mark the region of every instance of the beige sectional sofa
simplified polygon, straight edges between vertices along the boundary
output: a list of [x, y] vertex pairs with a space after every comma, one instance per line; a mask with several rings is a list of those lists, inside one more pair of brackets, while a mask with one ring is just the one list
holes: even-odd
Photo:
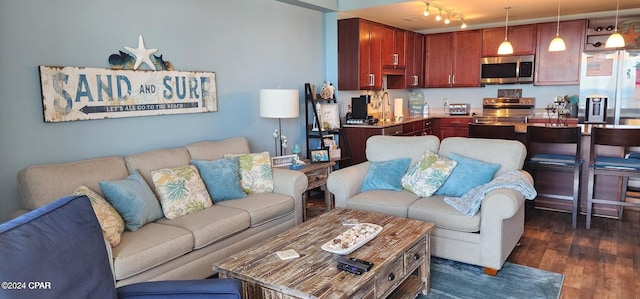
[[[366, 141], [366, 155], [368, 161], [335, 171], [330, 174], [327, 184], [329, 190], [335, 197], [335, 206], [370, 211], [436, 223], [436, 227], [431, 236], [432, 243], [431, 252], [433, 256], [449, 259], [485, 267], [485, 272], [492, 274], [499, 270], [519, 240], [524, 230], [524, 196], [514, 189], [500, 189], [489, 192], [482, 201], [480, 211], [473, 216], [466, 216], [445, 202], [443, 194], [422, 198], [407, 190], [398, 191], [388, 190], [372, 190], [361, 192], [363, 181], [372, 163], [410, 157], [413, 165], [427, 149], [444, 156], [454, 153], [470, 158], [501, 165], [494, 177], [510, 171], [521, 170], [526, 156], [526, 147], [518, 141], [453, 137], [441, 141], [435, 136], [405, 137], [387, 136], [373, 136]], [[533, 181], [528, 173], [521, 171], [528, 182]]]
[[[212, 263], [286, 230], [302, 222], [303, 209], [301, 196], [307, 186], [307, 178], [303, 173], [286, 169], [273, 169], [274, 189], [273, 193], [252, 193], [245, 198], [217, 202], [208, 208], [170, 220], [163, 217], [136, 230], [124, 232], [118, 245], [111, 248], [112, 264], [117, 286], [146, 281], [180, 279], [202, 279], [213, 275]], [[190, 164], [191, 160], [216, 160], [229, 153], [242, 154], [251, 152], [246, 138], [239, 137], [218, 141], [199, 142], [179, 148], [162, 149], [121, 157], [105, 157], [68, 163], [31, 166], [19, 172], [18, 179], [23, 208], [30, 210], [37, 208], [73, 192], [81, 184], [101, 194], [100, 181], [121, 180], [137, 169], [150, 187], [155, 191], [150, 173], [154, 170]]]

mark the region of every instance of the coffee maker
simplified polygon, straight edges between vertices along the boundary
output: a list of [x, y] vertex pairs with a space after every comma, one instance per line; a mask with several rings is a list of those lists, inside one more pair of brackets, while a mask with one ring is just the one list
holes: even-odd
[[603, 96], [592, 96], [590, 97], [586, 97], [586, 103], [585, 110], [584, 123], [607, 123], [607, 108], [608, 98]]

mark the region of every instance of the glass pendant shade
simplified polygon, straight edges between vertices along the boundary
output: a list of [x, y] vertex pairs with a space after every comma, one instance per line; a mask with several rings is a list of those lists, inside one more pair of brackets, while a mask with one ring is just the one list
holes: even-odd
[[624, 39], [622, 35], [616, 31], [616, 32], [611, 35], [607, 40], [605, 44], [606, 49], [607, 48], [615, 48], [624, 47], [625, 43]]
[[566, 50], [566, 46], [564, 40], [557, 34], [555, 38], [553, 39], [549, 45], [548, 51], [554, 52], [555, 51], [564, 51]]
[[513, 53], [513, 47], [511, 43], [506, 39], [505, 39], [499, 46], [497, 54], [502, 55], [514, 54]]

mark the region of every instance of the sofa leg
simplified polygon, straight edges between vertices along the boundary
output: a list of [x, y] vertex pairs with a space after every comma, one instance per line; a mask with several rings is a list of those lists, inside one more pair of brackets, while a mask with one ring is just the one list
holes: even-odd
[[491, 268], [485, 267], [484, 268], [484, 273], [488, 275], [495, 276], [497, 275], [498, 271], [499, 270]]

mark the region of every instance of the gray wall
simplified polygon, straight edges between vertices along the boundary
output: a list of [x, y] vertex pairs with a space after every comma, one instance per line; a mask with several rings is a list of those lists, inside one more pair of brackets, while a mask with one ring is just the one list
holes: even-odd
[[[16, 173], [21, 169], [36, 164], [65, 162], [110, 155], [125, 155], [159, 148], [176, 147], [202, 140], [216, 140], [236, 136], [247, 136], [254, 151], [273, 151], [274, 145], [271, 134], [278, 120], [259, 118], [258, 92], [263, 88], [282, 88], [302, 90], [305, 82], [319, 84], [325, 79], [324, 20], [322, 13], [271, 0], [109, 0], [26, 0], [20, 1], [0, 0], [0, 223], [19, 207]], [[159, 49], [158, 53], [174, 64], [176, 70], [214, 71], [217, 77], [218, 112], [210, 113], [155, 116], [56, 123], [43, 123], [38, 65], [108, 67], [107, 57], [126, 46], [137, 48], [139, 34], [143, 35], [146, 47]], [[304, 145], [304, 118], [283, 120], [283, 130], [292, 144]]]

